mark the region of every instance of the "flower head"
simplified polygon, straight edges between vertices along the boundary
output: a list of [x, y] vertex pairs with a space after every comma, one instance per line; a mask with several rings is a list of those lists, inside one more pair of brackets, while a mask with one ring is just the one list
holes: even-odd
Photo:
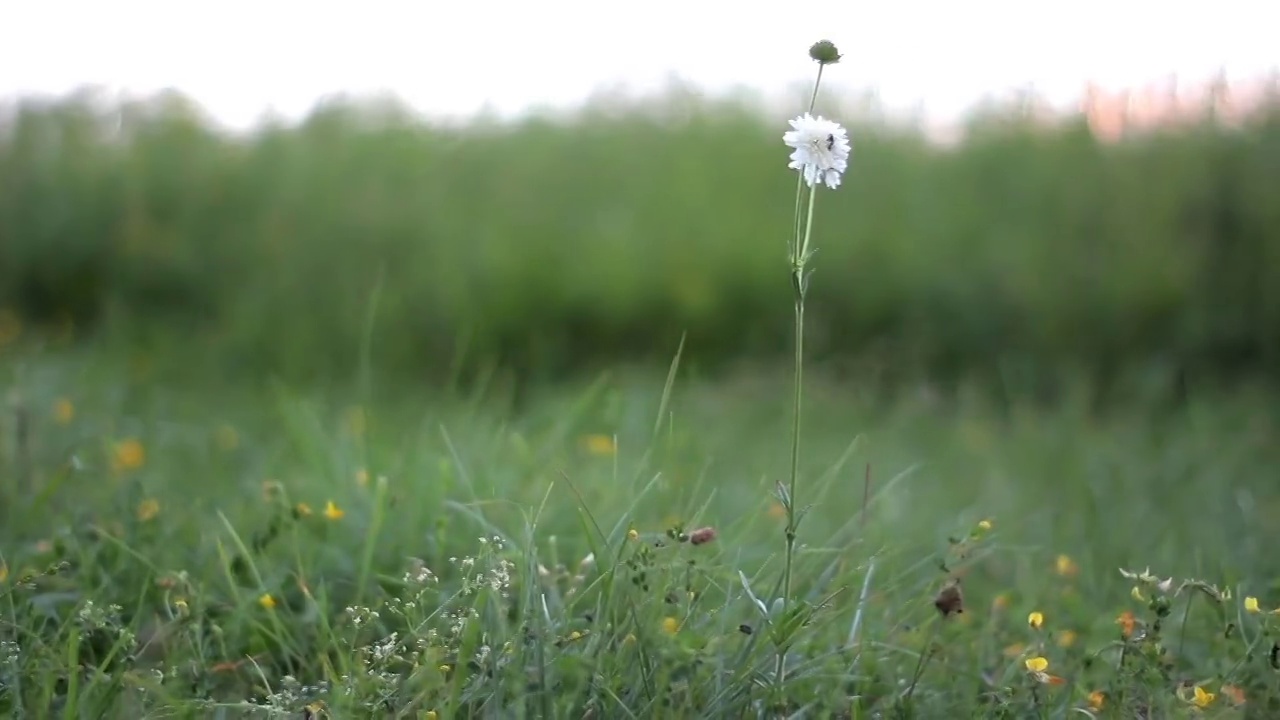
[[600, 456], [611, 456], [615, 454], [617, 449], [616, 444], [612, 436], [601, 434], [593, 434], [583, 437], [583, 444], [589, 454]]
[[1032, 628], [1038, 630], [1042, 628], [1044, 621], [1044, 617], [1041, 612], [1035, 611], [1037, 612], [1031, 612], [1028, 617], [1028, 625]]
[[1199, 686], [1195, 686], [1191, 700], [1193, 704], [1201, 708], [1206, 707], [1213, 702], [1216, 696], [1214, 693], [1208, 692]]
[[128, 439], [114, 446], [112, 460], [112, 467], [117, 472], [121, 472], [140, 469], [145, 463], [146, 457], [144, 445], [136, 439]]
[[139, 521], [143, 522], [147, 522], [155, 518], [160, 513], [160, 503], [155, 498], [149, 498], [142, 501], [137, 508], [136, 514]]
[[823, 65], [838, 63], [842, 57], [834, 43], [828, 40], [821, 40], [811, 46], [809, 50], [809, 57]]
[[61, 425], [67, 425], [71, 423], [75, 416], [75, 406], [68, 398], [60, 398], [55, 403], [53, 409], [53, 414], [56, 422]]
[[271, 610], [276, 609], [277, 603], [274, 597], [270, 594], [264, 594], [259, 597], [258, 602], [261, 607], [267, 610]]
[[678, 631], [680, 624], [676, 618], [668, 616], [662, 620], [661, 624], [663, 631], [669, 634], [673, 634]]
[[934, 600], [934, 605], [944, 618], [956, 615], [963, 614], [964, 610], [963, 594], [960, 587], [960, 582], [958, 578], [952, 578], [938, 592]]
[[1220, 689], [1221, 694], [1230, 700], [1233, 705], [1242, 705], [1246, 703], [1247, 699], [1243, 689], [1238, 686], [1227, 684], [1223, 684]]
[[847, 131], [837, 123], [819, 116], [815, 118], [808, 112], [789, 121], [793, 129], [783, 134], [783, 142], [793, 149], [788, 167], [800, 171], [806, 183], [811, 187], [821, 182], [833, 190], [839, 186], [842, 174], [846, 171], [851, 149]]
[[1087, 701], [1090, 708], [1095, 711], [1100, 711], [1105, 706], [1106, 698], [1106, 694], [1102, 691], [1094, 691], [1088, 695]]
[[1041, 656], [1035, 656], [1025, 660], [1024, 665], [1027, 671], [1036, 682], [1049, 685], [1061, 685], [1067, 682], [1063, 678], [1049, 674], [1045, 672], [1049, 666], [1049, 661], [1045, 658]]
[[1247, 612], [1254, 613], [1258, 613], [1261, 611], [1258, 599], [1251, 596], [1244, 599], [1244, 608]]
[[1122, 635], [1125, 639], [1129, 637], [1133, 634], [1137, 622], [1136, 618], [1132, 612], [1126, 610], [1116, 619], [1116, 623], [1121, 626]]
[[345, 515], [345, 511], [340, 508], [331, 500], [326, 503], [324, 511], [324, 516], [328, 519], [334, 521], [341, 519]]
[[717, 534], [716, 530], [712, 527], [703, 527], [692, 531], [689, 535], [689, 543], [696, 546], [710, 542], [716, 538]]
[[1055, 563], [1055, 569], [1058, 575], [1065, 577], [1073, 577], [1078, 574], [1079, 567], [1069, 555], [1061, 554], [1057, 556]]

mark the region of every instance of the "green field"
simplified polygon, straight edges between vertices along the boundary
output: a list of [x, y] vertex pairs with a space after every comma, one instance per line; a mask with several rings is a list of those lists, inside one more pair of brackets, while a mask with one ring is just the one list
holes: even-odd
[[[814, 378], [810, 385], [799, 505], [814, 507], [800, 529], [798, 592], [822, 607], [791, 639], [787, 680], [777, 696], [771, 681], [776, 650], [738, 574], [767, 602], [779, 577], [784, 528], [771, 489], [787, 473], [789, 374], [756, 369], [710, 379], [677, 372], [669, 386], [657, 370], [605, 374], [588, 383], [539, 390], [516, 412], [500, 387], [468, 395], [368, 381], [311, 389], [230, 381], [195, 387], [156, 383], [143, 362], [86, 351], [26, 350], [2, 355], [11, 412], [4, 430], [3, 664], [0, 697], [7, 713], [28, 717], [284, 717], [323, 707], [330, 717], [734, 717], [770, 715], [769, 707], [857, 717], [1066, 717], [1101, 690], [1111, 717], [1174, 717], [1190, 711], [1176, 688], [1187, 681], [1215, 694], [1209, 716], [1240, 716], [1222, 684], [1238, 689], [1259, 718], [1280, 708], [1275, 672], [1267, 665], [1275, 616], [1245, 612], [1243, 597], [1278, 605], [1276, 407], [1258, 392], [1193, 398], [1179, 410], [1135, 404], [1098, 415], [1083, 390], [1050, 407], [1017, 398], [995, 404], [979, 386], [945, 398], [925, 389], [887, 401], [855, 383]], [[1157, 627], [1157, 601], [1137, 602], [1117, 568], [1146, 569], [1165, 577], [1200, 580], [1232, 593], [1220, 604], [1192, 587], [1175, 597]], [[962, 575], [966, 612], [943, 621], [932, 603], [947, 576], [942, 565]], [[1023, 665], [1038, 655], [1066, 685], [1038, 685]], [[848, 648], [850, 625], [872, 563], [860, 642]], [[714, 527], [716, 539], [694, 548], [667, 534]], [[1138, 627], [1126, 640], [1116, 618], [1132, 611]], [[439, 580], [404, 583], [416, 567], [428, 567]], [[1026, 624], [1033, 610], [1046, 618], [1038, 632]]]
[[[331, 103], [296, 126], [268, 125], [246, 136], [222, 132], [176, 93], [124, 104], [88, 94], [0, 107], [0, 714], [18, 718], [1069, 718], [1280, 717], [1280, 406], [1276, 402], [1280, 347], [1280, 96], [1232, 127], [1207, 108], [1196, 121], [1102, 144], [1079, 117], [1044, 125], [1017, 107], [976, 116], [953, 148], [871, 117], [846, 118], [854, 148], [841, 187], [807, 197], [787, 167], [786, 117], [744, 101], [706, 99], [676, 90], [658, 98], [601, 101], [569, 114], [447, 126], [390, 104]], [[793, 413], [795, 317], [805, 317], [803, 412]], [[817, 125], [796, 152], [844, 152], [828, 125]], [[789, 244], [808, 207], [817, 207], [813, 245]]]
[[[69, 327], [137, 344], [196, 346], [210, 368], [333, 382], [355, 373], [371, 302], [378, 301], [374, 364], [383, 372], [448, 383], [496, 362], [536, 380], [563, 379], [621, 362], [663, 363], [684, 334], [691, 367], [786, 357], [791, 321], [783, 248], [791, 226], [793, 182], [780, 136], [791, 113], [674, 91], [664, 96], [600, 102], [564, 115], [450, 126], [386, 105], [334, 101], [296, 126], [270, 125], [247, 137], [228, 135], [202, 119], [195, 105], [174, 94], [128, 103], [88, 94], [0, 109], [0, 309], [57, 333]], [[881, 382], [996, 373], [997, 359], [1042, 373], [1087, 373], [1104, 385], [1146, 366], [1171, 367], [1208, 380], [1274, 373], [1280, 365], [1280, 209], [1272, 191], [1280, 170], [1280, 98], [1237, 127], [1222, 126], [1207, 105], [1201, 119], [1111, 144], [1098, 142], [1076, 116], [1045, 127], [1014, 107], [974, 116], [964, 143], [937, 148], [920, 131], [849, 113], [854, 156], [840, 191], [823, 198], [809, 319], [811, 357], [883, 372]]]

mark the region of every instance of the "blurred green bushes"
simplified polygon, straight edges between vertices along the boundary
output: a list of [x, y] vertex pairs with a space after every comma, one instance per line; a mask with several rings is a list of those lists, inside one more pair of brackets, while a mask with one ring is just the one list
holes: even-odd
[[[106, 105], [88, 95], [10, 105], [0, 120], [0, 305], [36, 325], [74, 322], [79, 330], [159, 337], [196, 348], [226, 368], [294, 374], [348, 372], [356, 365], [374, 299], [373, 361], [380, 370], [437, 375], [482, 358], [537, 373], [575, 370], [596, 362], [666, 360], [686, 330], [690, 356], [705, 362], [788, 353], [791, 317], [784, 257], [795, 181], [779, 137], [786, 123], [744, 105], [673, 96], [637, 104], [595, 104], [570, 117], [451, 127], [429, 123], [389, 105], [329, 104], [295, 127], [273, 126], [244, 137], [219, 132], [179, 95], [164, 95], [139, 103]], [[1040, 129], [1014, 116], [978, 117], [958, 147], [935, 147], [911, 130], [875, 124], [854, 128], [854, 162], [841, 190], [820, 196], [811, 333], [819, 356], [944, 373], [994, 367], [1008, 357], [1037, 364], [1076, 364], [1103, 373], [1155, 359], [1229, 375], [1280, 369], [1280, 113], [1271, 111], [1232, 131], [1210, 121], [1116, 144], [1099, 144], [1079, 119]]]

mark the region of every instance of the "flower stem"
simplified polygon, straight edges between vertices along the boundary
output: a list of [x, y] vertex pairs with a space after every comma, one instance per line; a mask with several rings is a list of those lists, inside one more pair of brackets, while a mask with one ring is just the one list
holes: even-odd
[[[809, 256], [809, 245], [812, 229], [816, 192], [816, 188], [809, 188], [807, 214], [803, 237], [796, 240], [792, 262], [792, 278], [795, 324], [794, 347], [794, 374], [790, 472], [786, 492], [787, 526], [785, 532], [786, 545], [781, 598], [784, 611], [790, 608], [795, 557], [795, 549], [799, 520], [796, 503], [796, 492], [800, 463], [801, 415], [803, 392], [804, 330], [805, 299], [807, 288], [806, 262]], [[779, 650], [776, 666], [776, 677], [780, 688], [785, 679], [785, 650]]]
[[819, 63], [818, 73], [810, 103], [809, 111], [811, 114], [815, 107], [823, 71], [825, 64], [823, 63]]
[[[801, 208], [806, 190], [803, 172], [797, 183], [794, 223], [790, 262], [791, 267], [795, 323], [794, 346], [794, 374], [790, 472], [783, 499], [787, 514], [786, 541], [781, 596], [784, 615], [791, 608], [795, 550], [799, 519], [796, 503], [796, 492], [800, 462], [801, 412], [803, 389], [804, 327], [805, 298], [808, 280], [806, 268], [810, 253], [809, 249], [817, 190], [815, 186], [808, 186], [807, 212], [801, 233]], [[785, 683], [786, 669], [785, 664], [787, 648], [779, 646], [776, 659], [775, 678], [779, 701]], [[815, 106], [823, 69], [820, 62], [809, 109], [810, 113]]]
[[933, 643], [941, 623], [937, 622], [932, 625], [926, 638], [924, 646], [919, 654], [917, 664], [912, 674], [911, 681], [905, 692], [900, 698], [899, 710], [909, 716], [914, 693], [918, 683], [923, 675], [926, 664], [933, 656]]

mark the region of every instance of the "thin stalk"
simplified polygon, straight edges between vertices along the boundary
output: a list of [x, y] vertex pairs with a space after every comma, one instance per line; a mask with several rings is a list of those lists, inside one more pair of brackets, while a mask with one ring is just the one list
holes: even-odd
[[933, 643], [942, 622], [934, 622], [925, 642], [924, 647], [919, 654], [917, 664], [913, 672], [911, 681], [900, 701], [899, 710], [909, 714], [914, 693], [919, 681], [922, 677], [927, 663], [933, 656]]
[[[788, 524], [786, 530], [786, 547], [782, 596], [785, 609], [790, 603], [795, 542], [797, 533], [796, 512], [795, 508], [797, 479], [799, 471], [799, 445], [801, 429], [801, 409], [803, 377], [804, 303], [802, 290], [798, 290], [794, 306], [795, 310], [795, 361], [792, 436], [791, 468], [788, 486]], [[801, 280], [795, 280], [798, 286]]]
[[[791, 599], [798, 520], [796, 509], [796, 491], [800, 459], [801, 417], [803, 390], [804, 322], [806, 285], [805, 268], [813, 222], [816, 191], [810, 187], [807, 208], [807, 216], [803, 238], [796, 245], [796, 255], [793, 259], [792, 278], [795, 316], [793, 409], [791, 447], [791, 464], [786, 505], [788, 520], [785, 533], [786, 547], [784, 562], [783, 583], [781, 596], [784, 612], [790, 607]], [[780, 651], [776, 660], [775, 676], [780, 689], [785, 680], [785, 651]]]
[[787, 492], [788, 524], [786, 530], [786, 548], [782, 594], [784, 609], [790, 602], [797, 525], [796, 506], [796, 491], [800, 461], [801, 417], [803, 390], [804, 326], [806, 285], [805, 268], [812, 228], [816, 192], [810, 188], [806, 223], [803, 239], [797, 244], [798, 254], [793, 266], [793, 286], [795, 321], [793, 409], [791, 447], [791, 463]]
[[[787, 512], [786, 541], [781, 597], [784, 614], [790, 609], [798, 522], [796, 492], [800, 461], [801, 414], [803, 389], [804, 325], [805, 298], [807, 281], [806, 272], [813, 222], [816, 188], [811, 185], [808, 189], [807, 210], [802, 234], [800, 210], [805, 190], [803, 171], [798, 179], [792, 242], [790, 246], [794, 310], [795, 317], [793, 410], [791, 440], [791, 467], [785, 494], [785, 507]], [[779, 646], [776, 660], [775, 675], [776, 687], [779, 702], [786, 675], [785, 658], [787, 649]], [[809, 107], [810, 114], [815, 106], [823, 70], [821, 62]]]
[[819, 69], [809, 107], [809, 111], [811, 114], [815, 107], [822, 76], [825, 64], [819, 62]]
[[1188, 594], [1180, 629], [1178, 647], [1177, 653], [1178, 657], [1182, 657], [1185, 644], [1188, 622], [1189, 622], [1190, 610], [1196, 594], [1193, 592]]

